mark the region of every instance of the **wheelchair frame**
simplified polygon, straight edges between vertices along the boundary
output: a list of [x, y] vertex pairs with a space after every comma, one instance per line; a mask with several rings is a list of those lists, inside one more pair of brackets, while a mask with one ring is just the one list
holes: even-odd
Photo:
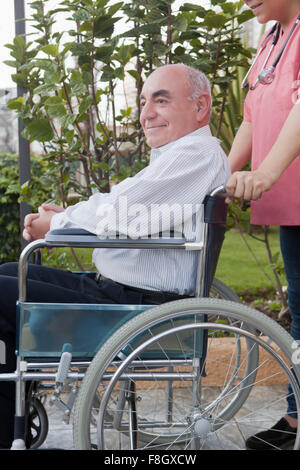
[[[26, 273], [28, 260], [32, 253], [37, 249], [45, 247], [76, 247], [105, 248], [180, 249], [197, 251], [199, 256], [196, 277], [195, 299], [208, 297], [225, 231], [226, 215], [226, 207], [224, 201], [224, 187], [217, 187], [206, 199], [204, 205], [204, 222], [197, 221], [198, 233], [195, 242], [188, 242], [183, 238], [151, 240], [117, 240], [100, 240], [94, 235], [78, 230], [69, 230], [49, 232], [43, 240], [38, 240], [29, 244], [21, 254], [19, 262], [19, 302], [26, 302]], [[37, 381], [50, 380], [55, 382], [53, 400], [68, 414], [78, 393], [76, 384], [72, 389], [68, 403], [64, 404], [59, 397], [65, 381], [78, 381], [83, 379], [86, 374], [82, 372], [69, 372], [70, 367], [82, 369], [87, 367], [89, 372], [90, 362], [77, 361], [73, 362], [71, 356], [66, 352], [62, 354], [60, 363], [54, 362], [28, 362], [21, 356], [17, 356], [17, 367], [15, 373], [0, 375], [0, 380], [14, 380], [16, 388], [15, 438], [11, 449], [25, 449], [25, 383], [29, 381]], [[132, 403], [133, 409], [130, 420], [130, 435], [131, 449], [136, 447], [135, 437], [134, 406]], [[286, 370], [286, 365], [282, 363], [295, 390], [300, 376], [299, 368], [294, 366], [293, 371], [296, 378]], [[253, 327], [249, 329], [245, 326], [241, 335], [250, 341], [254, 341]], [[225, 307], [230, 311], [238, 311], [232, 318], [239, 318], [239, 311], [242, 307], [238, 304], [234, 304]], [[171, 382], [177, 379], [178, 375], [169, 371], [162, 376]], [[286, 346], [289, 338], [286, 337], [283, 348], [285, 353], [290, 361], [292, 350]], [[105, 380], [110, 380], [113, 376], [113, 385], [120, 376], [120, 372], [116, 372], [115, 376], [106, 373]], [[242, 331], [234, 326], [221, 328], [238, 334]], [[138, 371], [132, 377], [137, 377], [147, 380], [144, 372]], [[273, 351], [259, 339], [257, 343], [274, 355]], [[186, 374], [186, 380], [195, 380], [195, 374]], [[140, 346], [141, 350], [147, 348], [153, 339]], [[56, 372], [41, 372], [40, 369], [52, 369], [57, 368]], [[204, 312], [209, 311], [210, 305], [205, 303]], [[205, 328], [213, 328], [212, 324], [206, 322]], [[300, 436], [297, 436], [296, 448], [299, 447]], [[197, 448], [198, 437], [194, 441], [193, 447]], [[183, 301], [174, 301], [168, 305], [177, 304]], [[157, 367], [162, 364], [154, 361], [154, 365]], [[299, 396], [295, 397], [299, 408]], [[126, 364], [120, 367], [121, 372]], [[162, 377], [161, 373], [157, 373], [159, 377]], [[244, 322], [244, 313], [241, 317]], [[176, 363], [173, 359], [172, 366]], [[255, 361], [252, 365], [255, 369]], [[246, 316], [251, 314], [250, 310]]]

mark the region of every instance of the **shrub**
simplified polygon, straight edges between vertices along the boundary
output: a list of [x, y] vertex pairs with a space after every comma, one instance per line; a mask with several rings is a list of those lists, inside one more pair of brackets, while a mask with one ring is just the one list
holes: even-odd
[[20, 222], [20, 209], [19, 205], [20, 201], [25, 199], [32, 207], [33, 211], [37, 210], [39, 204], [51, 197], [52, 191], [51, 185], [44, 185], [43, 179], [46, 175], [45, 168], [45, 161], [33, 155], [31, 161], [33, 175], [30, 183], [21, 188], [19, 183], [18, 162], [18, 155], [0, 153], [0, 160], [0, 242], [1, 246], [0, 255], [0, 263], [12, 261], [16, 261], [20, 255], [21, 245]]

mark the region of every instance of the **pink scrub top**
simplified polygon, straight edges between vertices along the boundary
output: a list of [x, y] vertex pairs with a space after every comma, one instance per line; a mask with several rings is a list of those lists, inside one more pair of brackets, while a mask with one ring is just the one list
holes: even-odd
[[[300, 24], [299, 22], [286, 47], [282, 56], [275, 69], [275, 80], [268, 85], [258, 83], [254, 89], [248, 91], [244, 107], [244, 120], [252, 123], [252, 169], [256, 169], [267, 155], [275, 142], [293, 106], [297, 100], [300, 107]], [[264, 193], [261, 199], [251, 202], [251, 223], [259, 225], [300, 225], [300, 154], [290, 165], [269, 191]], [[266, 44], [251, 72], [249, 80], [250, 86], [254, 84], [270, 49], [273, 35], [268, 39]], [[286, 31], [280, 37], [265, 67], [272, 65], [295, 22], [299, 12], [292, 21]]]

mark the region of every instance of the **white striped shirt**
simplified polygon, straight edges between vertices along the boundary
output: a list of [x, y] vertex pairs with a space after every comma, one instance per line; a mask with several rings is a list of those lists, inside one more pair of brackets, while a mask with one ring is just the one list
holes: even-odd
[[[133, 177], [128, 178], [113, 187], [110, 193], [95, 193], [88, 200], [69, 207], [65, 212], [55, 215], [51, 222], [51, 230], [61, 228], [81, 227], [101, 237], [112, 235], [108, 228], [115, 228], [120, 233], [133, 238], [142, 237], [157, 233], [157, 225], [153, 228], [150, 223], [149, 214], [153, 215], [164, 204], [173, 209], [173, 229], [184, 233], [187, 238], [191, 227], [191, 212], [182, 209], [186, 207], [195, 209], [213, 189], [225, 183], [230, 174], [228, 160], [217, 139], [212, 137], [209, 126], [205, 126], [177, 140], [155, 149], [151, 150], [149, 165]], [[177, 293], [181, 295], [193, 295], [195, 284], [195, 265], [197, 261], [197, 252], [171, 249], [95, 249], [93, 255], [93, 260], [100, 274], [122, 284], [149, 290], [157, 290]], [[126, 201], [128, 212], [117, 212], [121, 200]], [[168, 221], [164, 218], [160, 227], [162, 231], [169, 230]], [[133, 206], [135, 208], [130, 217], [127, 216]], [[102, 223], [104, 215], [106, 224]], [[148, 213], [144, 213], [147, 207]], [[117, 224], [112, 222], [117, 220]]]

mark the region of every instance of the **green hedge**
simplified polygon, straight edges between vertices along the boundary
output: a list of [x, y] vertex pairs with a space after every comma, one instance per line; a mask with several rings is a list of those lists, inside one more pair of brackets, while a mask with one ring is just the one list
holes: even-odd
[[25, 200], [32, 205], [33, 212], [37, 210], [38, 205], [51, 197], [52, 191], [51, 187], [45, 186], [48, 190], [43, 189], [43, 179], [45, 164], [40, 157], [32, 156], [31, 160], [32, 174], [32, 178], [31, 183], [20, 188], [19, 180], [18, 155], [0, 153], [0, 247], [0, 263], [17, 260], [20, 254], [21, 247], [20, 222], [20, 199]]

